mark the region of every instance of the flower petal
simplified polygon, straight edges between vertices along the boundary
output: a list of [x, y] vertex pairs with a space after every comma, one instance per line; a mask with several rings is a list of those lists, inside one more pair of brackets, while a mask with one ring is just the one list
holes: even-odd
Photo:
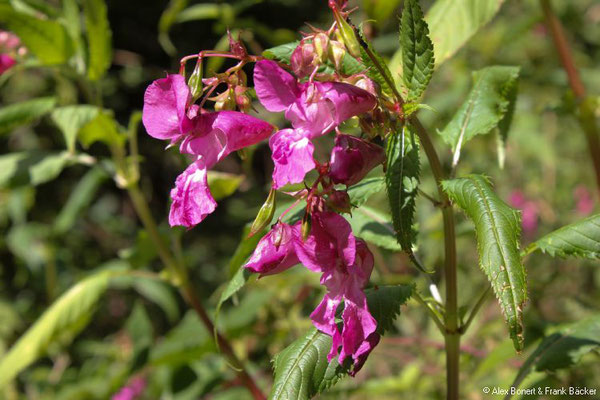
[[194, 131], [183, 139], [180, 148], [180, 152], [203, 157], [208, 169], [232, 152], [257, 143], [267, 138], [273, 132], [273, 126], [255, 117], [240, 112], [230, 111], [222, 111], [202, 114], [196, 117]]
[[0, 54], [0, 75], [7, 71], [8, 70], [13, 67], [16, 62], [14, 58], [6, 54]]
[[143, 117], [142, 118], [145, 128], [150, 136], [160, 139], [167, 139], [175, 142], [181, 135], [187, 133], [193, 126], [192, 121], [186, 116], [186, 106], [190, 96], [190, 92], [183, 76], [179, 75], [168, 75], [166, 78], [155, 80], [146, 90], [144, 97]]
[[262, 60], [256, 63], [254, 70], [254, 81], [256, 93], [260, 101], [266, 109], [272, 112], [278, 112], [283, 111], [293, 103], [299, 95], [299, 89], [296, 80], [293, 76], [277, 65], [277, 63], [271, 60]]
[[314, 146], [310, 140], [299, 133], [291, 129], [286, 129], [280, 131], [271, 137], [269, 144], [272, 151], [272, 158], [275, 166], [273, 174], [274, 188], [277, 189], [289, 183], [299, 183], [303, 181], [306, 173], [314, 169], [316, 165], [313, 156]]
[[299, 263], [299, 261], [295, 253], [294, 243], [294, 239], [298, 232], [300, 223], [297, 223], [293, 226], [283, 223], [278, 223], [275, 227], [264, 236], [259, 242], [254, 252], [244, 267], [255, 273], [259, 273], [262, 275], [269, 275], [281, 272]]
[[377, 145], [365, 141], [356, 137], [344, 134], [336, 136], [335, 145], [331, 154], [329, 175], [334, 183], [343, 184], [350, 186], [355, 184], [362, 180], [367, 173], [376, 166], [385, 161], [385, 152], [383, 148]]
[[169, 222], [171, 226], [184, 226], [190, 228], [201, 222], [206, 216], [214, 211], [217, 205], [210, 192], [207, 182], [207, 171], [203, 160], [200, 159], [189, 165], [185, 171], [177, 177], [175, 186], [171, 191], [171, 197], [173, 201], [170, 208]]
[[362, 114], [371, 110], [376, 106], [377, 102], [375, 97], [365, 90], [350, 84], [339, 82], [324, 82], [320, 84], [320, 90], [324, 98], [333, 103], [334, 107], [336, 111], [335, 116], [335, 122], [339, 124], [352, 117]]

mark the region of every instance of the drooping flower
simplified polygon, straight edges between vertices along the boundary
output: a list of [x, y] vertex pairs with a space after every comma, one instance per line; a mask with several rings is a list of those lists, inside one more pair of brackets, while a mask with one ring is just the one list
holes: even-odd
[[375, 144], [367, 142], [359, 138], [348, 135], [337, 135], [335, 141], [335, 145], [331, 154], [329, 175], [334, 183], [343, 184], [350, 186], [360, 182], [371, 169], [385, 161], [385, 152], [383, 148]]
[[[373, 256], [363, 241], [355, 238], [347, 221], [338, 214], [328, 211], [312, 213], [312, 227], [309, 235], [304, 241], [300, 231], [300, 221], [292, 226], [280, 222], [260, 241], [254, 253], [244, 267], [264, 275], [281, 272], [300, 262], [310, 270], [322, 273], [321, 282], [328, 290], [322, 301], [311, 314], [311, 319], [316, 328], [333, 337], [333, 343], [328, 357], [329, 361], [339, 354], [338, 359], [341, 365], [348, 357], [352, 357], [354, 364], [352, 375], [360, 369], [371, 351], [379, 341], [379, 336], [376, 332], [377, 323], [369, 312], [365, 294], [363, 290], [369, 279], [373, 268]], [[344, 309], [342, 313], [343, 326], [341, 332], [335, 321], [337, 309], [344, 301]]]
[[294, 130], [290, 129], [281, 130], [270, 138], [269, 143], [275, 168], [273, 174], [273, 187], [277, 189], [289, 183], [297, 183], [302, 181], [307, 173], [315, 168], [315, 162], [313, 156], [314, 146], [310, 140]]
[[293, 128], [300, 131], [305, 136], [312, 139], [328, 132], [349, 118], [368, 112], [376, 106], [376, 98], [366, 91], [353, 85], [340, 82], [314, 82], [298, 83], [294, 77], [271, 60], [261, 60], [256, 65], [254, 71], [255, 90], [260, 101], [267, 110], [274, 112], [285, 111], [286, 118], [291, 121]]
[[273, 132], [273, 127], [266, 122], [246, 114], [233, 111], [205, 112], [195, 105], [191, 104], [191, 93], [182, 75], [168, 75], [167, 78], [156, 80], [147, 88], [144, 99], [143, 122], [149, 135], [159, 139], [169, 140], [171, 144], [181, 141], [180, 152], [196, 156], [196, 160], [177, 178], [175, 187], [171, 192], [172, 202], [169, 221], [172, 226], [181, 225], [189, 228], [199, 223], [216, 208], [216, 203], [210, 193], [207, 183], [207, 170], [232, 152], [257, 143], [267, 138]]

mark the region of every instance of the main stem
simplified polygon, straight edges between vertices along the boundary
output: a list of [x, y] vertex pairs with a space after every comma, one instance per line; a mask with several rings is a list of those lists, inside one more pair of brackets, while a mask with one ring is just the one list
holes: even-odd
[[554, 43], [560, 59], [568, 78], [569, 84], [578, 102], [578, 119], [582, 129], [586, 136], [588, 147], [595, 171], [598, 190], [600, 191], [600, 139], [595, 115], [590, 102], [586, 98], [585, 88], [582, 82], [578, 71], [575, 65], [562, 25], [554, 13], [551, 5], [550, 0], [540, 0], [541, 5]]
[[241, 381], [251, 393], [255, 400], [266, 400], [265, 396], [252, 378], [245, 369], [243, 364], [236, 355], [227, 339], [220, 333], [216, 330], [212, 321], [203, 306], [194, 289], [188, 279], [186, 270], [178, 264], [168, 248], [162, 239], [144, 196], [136, 183], [132, 183], [127, 188], [128, 193], [133, 203], [135, 209], [150, 237], [156, 247], [160, 258], [164, 265], [177, 280], [183, 296], [199, 316], [206, 329], [210, 332], [217, 332], [216, 335], [219, 347], [223, 352], [229, 361], [235, 368]]

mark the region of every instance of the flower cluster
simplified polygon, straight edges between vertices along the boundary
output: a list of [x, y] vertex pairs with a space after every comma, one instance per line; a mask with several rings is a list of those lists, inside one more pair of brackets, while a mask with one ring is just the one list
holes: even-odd
[[[337, 356], [341, 364], [350, 358], [353, 363], [352, 374], [357, 372], [379, 340], [376, 321], [369, 311], [364, 290], [373, 269], [373, 257], [365, 242], [353, 236], [350, 224], [340, 213], [351, 213], [351, 205], [347, 188], [361, 181], [371, 170], [385, 161], [385, 153], [382, 147], [360, 137], [342, 133], [339, 126], [347, 120], [358, 116], [363, 127], [375, 120], [377, 101], [374, 83], [362, 73], [348, 76], [339, 71], [346, 51], [342, 42], [331, 39], [337, 28], [335, 23], [329, 31], [316, 31], [304, 38], [291, 55], [290, 66], [248, 54], [242, 44], [230, 38], [231, 51], [227, 53], [204, 52], [183, 59], [180, 74], [170, 75], [151, 84], [145, 92], [143, 116], [144, 125], [152, 137], [169, 141], [169, 147], [178, 143], [180, 153], [194, 156], [194, 161], [177, 179], [171, 192], [172, 202], [169, 219], [170, 225], [181, 225], [191, 228], [201, 221], [217, 207], [207, 184], [207, 170], [230, 153], [268, 139], [274, 165], [272, 191], [294, 184], [304, 183], [305, 188], [290, 194], [296, 198], [295, 204], [306, 201], [304, 219], [295, 223], [284, 222], [284, 213], [261, 240], [244, 267], [263, 276], [282, 272], [298, 264], [321, 274], [321, 283], [328, 291], [311, 316], [314, 326], [334, 339], [328, 360]], [[283, 112], [290, 126], [274, 133], [271, 125], [248, 114], [251, 106], [243, 65], [255, 62], [253, 73], [254, 90], [260, 103], [270, 112]], [[219, 56], [238, 59], [240, 63], [223, 73], [207, 78], [198, 75], [202, 68], [202, 57]], [[327, 159], [316, 159], [314, 140], [333, 131], [335, 135], [331, 152]], [[186, 60], [197, 58], [196, 68], [187, 83], [183, 73]], [[334, 73], [318, 73], [324, 64], [333, 65]], [[214, 102], [216, 111], [206, 111], [203, 106], [208, 99]], [[210, 97], [220, 84], [228, 87], [215, 96]], [[316, 178], [307, 184], [307, 174], [314, 170]], [[274, 214], [265, 217], [261, 227], [268, 225]], [[335, 322], [341, 315], [341, 323]]]
[[17, 57], [25, 55], [27, 51], [25, 47], [21, 46], [20, 39], [13, 33], [5, 31], [0, 31], [0, 75], [7, 71], [15, 65]]

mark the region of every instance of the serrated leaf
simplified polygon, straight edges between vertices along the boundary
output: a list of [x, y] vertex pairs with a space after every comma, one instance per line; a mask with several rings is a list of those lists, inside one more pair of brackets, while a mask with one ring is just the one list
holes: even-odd
[[388, 196], [396, 238], [403, 250], [416, 262], [412, 247], [416, 235], [413, 229], [413, 224], [416, 198], [418, 194], [418, 189], [420, 171], [419, 156], [419, 146], [418, 141], [409, 124], [405, 124], [400, 132], [393, 132], [388, 139], [386, 150], [387, 164], [385, 179]]
[[371, 195], [381, 192], [385, 187], [385, 181], [383, 177], [374, 177], [365, 179], [349, 188], [347, 192], [350, 198], [350, 202], [353, 207], [359, 207], [363, 205], [369, 199]]
[[98, 107], [90, 105], [73, 105], [56, 108], [51, 114], [51, 117], [54, 122], [61, 130], [64, 136], [67, 149], [72, 152], [75, 150], [75, 147], [77, 135], [82, 127], [95, 118], [100, 110]]
[[406, 0], [402, 14], [401, 21], [400, 41], [402, 52], [403, 76], [404, 83], [408, 91], [407, 96], [407, 101], [411, 102], [421, 97], [427, 86], [431, 78], [434, 67], [434, 62], [433, 45], [428, 35], [429, 31], [428, 26], [424, 19], [418, 0]]
[[[349, 365], [341, 366], [336, 359], [328, 363], [327, 356], [331, 347], [332, 341], [330, 336], [313, 328], [308, 333], [294, 342], [275, 357], [274, 362], [274, 383], [269, 396], [269, 400], [306, 400], [330, 387], [349, 372]], [[413, 285], [401, 285], [397, 286], [385, 286], [366, 291], [369, 309], [378, 323], [378, 334], [390, 328], [400, 311], [400, 307], [409, 299], [414, 289]]]
[[487, 276], [495, 293], [507, 322], [512, 340], [517, 351], [521, 351], [523, 347], [523, 307], [527, 297], [526, 274], [519, 252], [519, 243], [521, 227], [521, 220], [519, 211], [510, 207], [496, 195], [487, 179], [480, 175], [470, 175], [463, 178], [459, 178], [442, 182], [443, 188], [453, 202], [461, 208], [475, 224], [477, 239], [480, 266]]
[[561, 327], [553, 333], [545, 337], [535, 350], [525, 362], [519, 371], [512, 386], [518, 388], [528, 374], [535, 371], [547, 371], [551, 372], [560, 369], [568, 368], [578, 363], [583, 356], [589, 352], [600, 348], [600, 315], [593, 316], [571, 324]]
[[0, 361], [0, 388], [16, 377], [20, 372], [37, 359], [44, 355], [49, 346], [59, 342], [63, 339], [69, 339], [84, 328], [88, 321], [95, 306], [107, 287], [111, 275], [111, 271], [104, 271], [93, 275], [81, 281], [60, 297], [26, 332]]
[[59, 152], [26, 151], [22, 152], [11, 153], [0, 156], [0, 187], [27, 185], [37, 185], [47, 182], [56, 178], [69, 162], [70, 156], [67, 151]]
[[600, 259], [600, 214], [596, 214], [585, 219], [563, 227], [543, 237], [530, 245], [526, 252], [529, 253], [538, 250], [548, 254], [553, 257], [577, 257], [593, 259]]
[[88, 45], [88, 52], [87, 73], [89, 78], [94, 81], [102, 78], [112, 63], [112, 34], [107, 15], [107, 9], [105, 0], [83, 0], [83, 7]]
[[[366, 73], [370, 78], [378, 84], [381, 89], [381, 92], [389, 99], [394, 98], [394, 91], [390, 84], [395, 85], [394, 80], [386, 62], [383, 59], [374, 49], [371, 44], [363, 39], [361, 39], [361, 60], [367, 69]], [[375, 59], [375, 61], [373, 61], [369, 54]]]
[[445, 142], [451, 145], [454, 152], [453, 165], [457, 164], [460, 156], [461, 150], [465, 143], [475, 136], [489, 133], [493, 128], [497, 127], [507, 113], [512, 117], [512, 113], [508, 113], [511, 103], [511, 96], [513, 96], [519, 73], [519, 67], [501, 66], [490, 66], [473, 73], [474, 85], [467, 99], [461, 106], [452, 119], [440, 133]]
[[20, 126], [28, 124], [43, 116], [51, 110], [55, 106], [56, 100], [54, 97], [45, 97], [21, 102], [5, 106], [0, 109], [0, 133], [7, 133]]
[[34, 54], [42, 63], [48, 65], [63, 64], [67, 62], [72, 55], [73, 47], [71, 40], [65, 28], [59, 23], [55, 21], [33, 17], [23, 13], [16, 11], [8, 5], [4, 4], [0, 6], [0, 20], [8, 30], [12, 31], [19, 36], [20, 39], [30, 52]]

